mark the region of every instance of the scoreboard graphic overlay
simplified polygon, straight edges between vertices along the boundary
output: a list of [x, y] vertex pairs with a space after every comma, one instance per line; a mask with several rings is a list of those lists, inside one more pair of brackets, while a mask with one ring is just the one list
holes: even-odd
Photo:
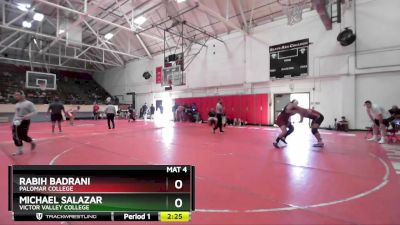
[[270, 77], [273, 81], [274, 79], [289, 78], [307, 76], [308, 74], [308, 55], [309, 39], [304, 39], [300, 40], [277, 45], [271, 46], [269, 47], [270, 61]]
[[194, 179], [194, 167], [187, 165], [156, 165], [132, 166], [112, 165], [96, 166], [82, 165], [50, 166], [34, 165], [25, 166], [15, 165], [9, 167], [9, 208], [15, 221], [155, 221], [186, 222], [191, 220], [191, 212], [195, 210]]

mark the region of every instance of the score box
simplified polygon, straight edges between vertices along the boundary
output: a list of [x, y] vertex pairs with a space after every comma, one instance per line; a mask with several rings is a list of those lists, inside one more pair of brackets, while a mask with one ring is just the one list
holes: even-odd
[[[56, 214], [73, 215], [98, 214], [100, 219], [107, 221], [108, 215], [115, 215], [113, 213], [134, 212], [137, 219], [146, 211], [153, 222], [155, 217], [153, 213], [164, 212], [193, 212], [195, 207], [194, 194], [194, 167], [186, 165], [140, 166], [122, 166], [118, 165], [90, 166], [86, 165], [76, 166], [9, 166], [9, 211], [14, 212], [14, 219], [28, 221], [31, 217], [35, 222], [37, 215], [45, 215], [47, 222], [55, 218], [61, 218]], [[65, 216], [62, 218], [71, 218], [75, 221], [90, 221], [95, 216]], [[110, 221], [114, 218], [110, 216]]]

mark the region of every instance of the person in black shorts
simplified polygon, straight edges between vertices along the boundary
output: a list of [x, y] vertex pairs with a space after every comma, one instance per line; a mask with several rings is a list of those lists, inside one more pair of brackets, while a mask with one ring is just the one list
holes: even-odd
[[319, 112], [313, 109], [307, 109], [297, 106], [296, 106], [294, 110], [294, 111], [300, 115], [300, 123], [303, 122], [303, 118], [306, 118], [311, 119], [311, 131], [315, 138], [317, 139], [318, 143], [314, 144], [313, 147], [323, 147], [324, 145], [322, 138], [318, 130], [320, 127], [320, 126], [324, 120], [324, 116]]
[[136, 119], [135, 110], [132, 104], [131, 107], [130, 105], [128, 109], [129, 113], [129, 117], [128, 122], [132, 121], [130, 120], [135, 121]]
[[275, 123], [281, 130], [281, 132], [278, 137], [277, 137], [275, 142], [273, 142], [273, 146], [276, 148], [280, 148], [279, 145], [280, 140], [286, 144], [286, 137], [290, 135], [294, 130], [294, 128], [291, 122], [290, 118], [293, 114], [294, 116], [293, 108], [297, 106], [298, 102], [298, 101], [294, 99], [285, 106], [279, 114], [275, 122]]
[[376, 104], [374, 104], [369, 100], [368, 100], [363, 103], [366, 108], [367, 113], [372, 123], [372, 128], [373, 134], [372, 138], [366, 140], [371, 141], [377, 141], [381, 144], [385, 144], [386, 142], [386, 138], [387, 126], [390, 124], [386, 121], [383, 120], [388, 117], [387, 111], [382, 107]]
[[154, 119], [155, 109], [154, 105], [152, 104], [151, 103], [150, 110], [150, 119]]
[[58, 97], [57, 96], [54, 98], [54, 102], [50, 104], [47, 113], [49, 114], [51, 113], [52, 131], [54, 134], [55, 126], [56, 121], [58, 124], [59, 132], [62, 133], [61, 122], [63, 121], [63, 117], [61, 112], [64, 112], [64, 116], [66, 113], [64, 107], [64, 105], [60, 102]]

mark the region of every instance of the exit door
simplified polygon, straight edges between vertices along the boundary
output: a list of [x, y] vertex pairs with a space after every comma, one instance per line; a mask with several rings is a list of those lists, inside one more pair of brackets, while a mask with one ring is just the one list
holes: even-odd
[[290, 101], [290, 95], [292, 94], [275, 94], [274, 97], [274, 121], [276, 121], [276, 119], [279, 114], [283, 109]]

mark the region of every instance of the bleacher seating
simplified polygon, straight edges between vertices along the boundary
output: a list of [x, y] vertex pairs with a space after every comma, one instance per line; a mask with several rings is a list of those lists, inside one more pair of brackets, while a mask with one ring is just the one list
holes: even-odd
[[110, 95], [90, 76], [91, 75], [78, 73], [62, 71], [52, 72], [57, 74], [57, 90], [48, 90], [42, 91], [38, 89], [29, 89], [25, 88], [25, 83], [26, 77], [24, 69], [16, 69], [14, 68], [10, 71], [0, 71], [0, 104], [7, 104], [14, 103], [13, 95], [16, 90], [23, 89], [28, 99], [36, 104], [46, 104], [52, 101], [53, 97], [57, 95], [66, 104], [93, 104], [94, 100], [100, 104], [104, 103], [106, 98]]

